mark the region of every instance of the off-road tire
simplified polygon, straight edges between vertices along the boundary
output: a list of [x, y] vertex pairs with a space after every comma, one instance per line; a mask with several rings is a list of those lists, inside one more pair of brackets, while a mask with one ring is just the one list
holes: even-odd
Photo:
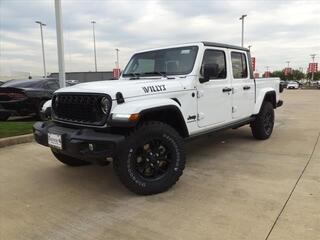
[[[182, 174], [184, 169], [186, 160], [185, 155], [184, 141], [180, 135], [170, 126], [161, 122], [145, 122], [138, 127], [127, 136], [126, 139], [120, 147], [116, 158], [114, 158], [113, 165], [114, 169], [120, 180], [130, 191], [140, 195], [149, 195], [164, 192], [174, 185]], [[158, 172], [161, 165], [155, 155], [162, 157], [153, 149], [161, 149], [166, 153], [167, 158], [171, 158], [165, 163], [166, 169], [159, 178], [151, 179], [146, 178], [137, 168], [138, 162], [138, 158], [142, 159], [141, 156], [137, 157], [137, 151], [150, 151], [143, 156], [145, 163], [146, 164], [151, 164], [145, 162], [150, 154], [154, 153], [153, 161], [158, 163], [157, 170], [152, 170], [153, 173]], [[150, 150], [145, 150], [145, 145], [149, 145]], [[154, 143], [158, 141], [159, 146]]]
[[261, 140], [265, 140], [269, 138], [271, 135], [273, 130], [274, 124], [274, 109], [272, 103], [268, 102], [264, 102], [261, 108], [259, 113], [256, 117], [254, 121], [250, 123], [251, 130], [254, 138]]
[[89, 162], [75, 158], [72, 157], [61, 153], [55, 150], [51, 149], [52, 152], [56, 159], [63, 163], [63, 164], [74, 167], [88, 165], [91, 163]]

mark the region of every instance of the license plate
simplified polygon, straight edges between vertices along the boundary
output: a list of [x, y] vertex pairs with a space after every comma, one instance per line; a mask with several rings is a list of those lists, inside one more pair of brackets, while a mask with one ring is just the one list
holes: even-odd
[[61, 135], [58, 134], [48, 133], [48, 142], [49, 146], [59, 149], [62, 149], [62, 140]]

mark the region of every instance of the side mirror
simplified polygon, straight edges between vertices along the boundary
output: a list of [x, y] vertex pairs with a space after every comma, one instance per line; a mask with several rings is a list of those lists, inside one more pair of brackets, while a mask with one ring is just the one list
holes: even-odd
[[211, 79], [217, 79], [219, 74], [219, 68], [218, 64], [212, 63], [207, 63], [202, 66], [202, 71], [203, 78], [201, 78], [199, 79], [201, 83], [207, 82]]

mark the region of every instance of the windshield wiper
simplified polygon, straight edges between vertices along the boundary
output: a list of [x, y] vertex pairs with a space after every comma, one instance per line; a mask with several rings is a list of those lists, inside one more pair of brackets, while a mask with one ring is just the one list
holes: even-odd
[[131, 76], [130, 80], [140, 79], [140, 73], [127, 73], [122, 75], [125, 77], [128, 76]]
[[146, 75], [155, 75], [156, 74], [165, 78], [169, 79], [176, 79], [174, 77], [170, 77], [170, 78], [166, 75], [166, 72], [155, 71], [153, 72], [146, 72], [141, 74]]

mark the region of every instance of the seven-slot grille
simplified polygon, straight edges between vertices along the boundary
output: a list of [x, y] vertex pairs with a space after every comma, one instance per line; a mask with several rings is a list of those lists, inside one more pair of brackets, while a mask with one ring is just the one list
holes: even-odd
[[101, 106], [101, 100], [107, 96], [103, 95], [89, 94], [81, 94], [69, 93], [67, 94], [57, 94], [52, 98], [53, 119], [61, 121], [89, 125], [94, 125], [98, 126], [100, 125], [104, 125], [107, 119], [108, 115], [102, 111]]

